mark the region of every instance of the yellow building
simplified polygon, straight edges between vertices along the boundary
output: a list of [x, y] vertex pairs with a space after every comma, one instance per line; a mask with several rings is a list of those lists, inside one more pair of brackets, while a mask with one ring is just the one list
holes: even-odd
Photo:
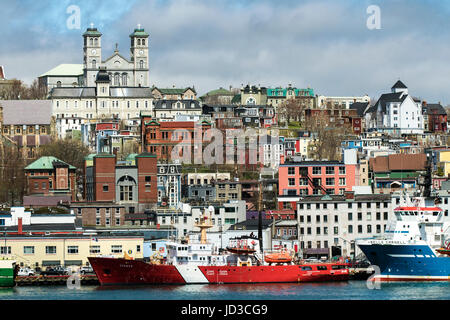
[[450, 150], [441, 150], [443, 151], [439, 151], [438, 162], [438, 167], [442, 168], [443, 173], [445, 177], [448, 177], [450, 173]]
[[106, 256], [124, 257], [125, 253], [134, 259], [143, 259], [143, 244], [144, 240], [143, 236], [137, 235], [87, 235], [78, 234], [64, 235], [38, 235], [19, 234], [15, 235], [8, 235], [0, 241], [1, 254], [11, 255], [22, 266], [28, 266], [32, 268], [39, 268], [58, 265], [66, 266], [74, 266], [89, 265], [87, 258], [91, 256]]

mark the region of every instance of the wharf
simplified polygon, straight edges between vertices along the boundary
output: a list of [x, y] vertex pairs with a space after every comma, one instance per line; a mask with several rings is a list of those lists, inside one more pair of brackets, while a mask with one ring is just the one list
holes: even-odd
[[370, 268], [350, 268], [349, 270], [350, 276], [350, 280], [367, 280], [373, 273], [374, 275], [374, 269]]
[[[17, 286], [31, 286], [52, 285], [66, 285], [70, 275], [52, 275], [46, 276], [39, 275], [35, 276], [16, 276], [15, 282]], [[97, 279], [96, 275], [80, 275], [80, 285], [98, 285], [99, 283], [98, 279]]]

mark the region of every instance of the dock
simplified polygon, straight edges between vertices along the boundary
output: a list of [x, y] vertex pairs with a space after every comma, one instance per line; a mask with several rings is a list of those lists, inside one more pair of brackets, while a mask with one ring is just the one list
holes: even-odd
[[350, 276], [350, 280], [366, 280], [374, 273], [374, 269], [370, 268], [350, 268], [349, 270]]
[[[15, 282], [17, 286], [26, 286], [61, 285], [67, 285], [67, 280], [72, 276], [68, 275], [51, 275], [47, 276], [39, 275], [34, 276], [16, 276]], [[80, 275], [80, 285], [100, 285], [96, 275]]]

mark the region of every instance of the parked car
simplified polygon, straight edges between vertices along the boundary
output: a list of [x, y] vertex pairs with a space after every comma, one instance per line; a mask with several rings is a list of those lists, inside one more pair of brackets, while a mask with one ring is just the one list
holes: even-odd
[[20, 268], [20, 270], [19, 270], [17, 275], [20, 276], [33, 276], [35, 275], [35, 271], [34, 270], [27, 267], [22, 267], [24, 268]]
[[41, 271], [40, 275], [68, 275], [68, 273], [67, 269], [63, 268], [62, 266], [59, 266], [55, 267], [48, 267], [45, 271]]
[[94, 273], [94, 271], [92, 267], [90, 266], [84, 266], [80, 268], [80, 273], [84, 275], [85, 274]]

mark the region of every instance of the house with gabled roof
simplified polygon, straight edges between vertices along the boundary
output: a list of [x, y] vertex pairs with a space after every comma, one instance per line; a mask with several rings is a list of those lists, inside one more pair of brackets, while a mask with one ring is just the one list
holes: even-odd
[[178, 88], [172, 87], [174, 88], [163, 88], [153, 87], [151, 90], [152, 95], [157, 99], [168, 100], [195, 100], [198, 98], [196, 97], [197, 93], [194, 87]]
[[422, 106], [420, 100], [411, 96], [408, 91], [408, 89], [404, 83], [399, 80], [391, 87], [391, 93], [382, 94], [376, 103], [366, 111], [371, 115], [365, 121], [369, 131], [373, 131], [384, 132], [388, 134], [396, 136], [404, 134], [422, 134], [424, 130], [422, 112]]

